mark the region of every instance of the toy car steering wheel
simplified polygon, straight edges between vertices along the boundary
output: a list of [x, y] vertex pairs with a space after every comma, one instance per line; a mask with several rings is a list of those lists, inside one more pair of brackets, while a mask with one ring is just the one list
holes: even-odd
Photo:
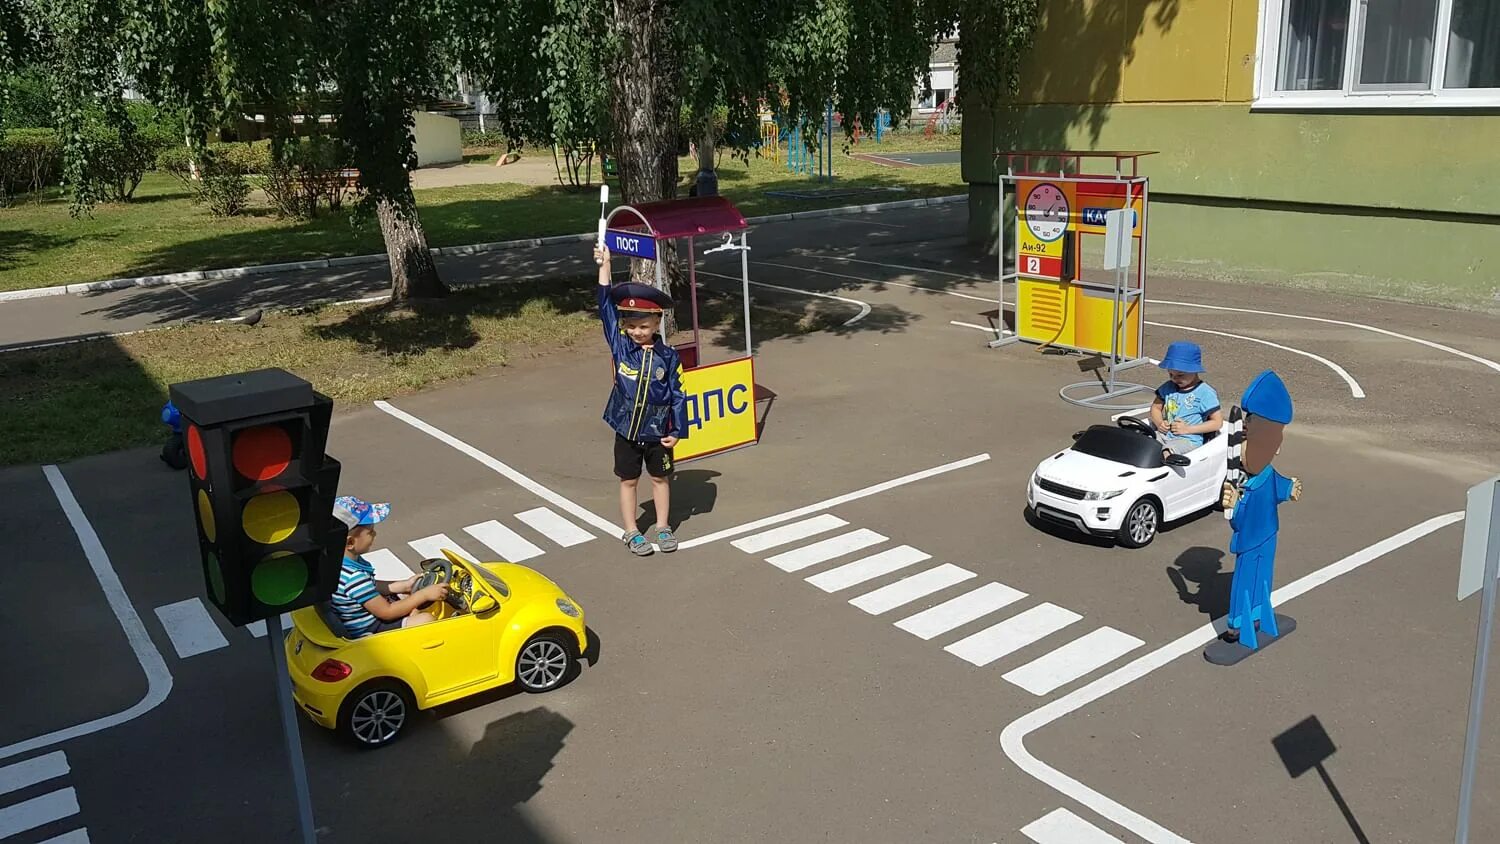
[[[450, 588], [444, 602], [459, 612], [468, 611], [468, 598], [455, 581], [454, 566], [451, 561], [439, 558], [422, 560], [420, 565], [424, 573], [413, 585], [413, 593], [434, 584], [445, 584]], [[418, 609], [426, 609], [433, 602], [429, 602]], [[469, 579], [464, 577], [465, 582]]]
[[1122, 416], [1118, 420], [1118, 425], [1123, 428], [1133, 429], [1144, 435], [1154, 439], [1156, 435], [1151, 425], [1136, 417], [1127, 415]]

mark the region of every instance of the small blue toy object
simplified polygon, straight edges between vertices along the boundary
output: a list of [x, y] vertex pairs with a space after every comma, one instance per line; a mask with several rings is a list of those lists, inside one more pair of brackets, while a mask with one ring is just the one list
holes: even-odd
[[[1284, 427], [1293, 419], [1293, 402], [1282, 380], [1271, 370], [1260, 373], [1250, 384], [1241, 399], [1239, 409], [1245, 414], [1241, 462], [1243, 482], [1227, 482], [1222, 496], [1226, 511], [1232, 512], [1230, 551], [1236, 555], [1224, 644], [1255, 650], [1260, 646], [1256, 633], [1258, 627], [1273, 638], [1281, 635], [1270, 599], [1279, 526], [1278, 505], [1301, 496], [1301, 481], [1281, 475], [1271, 464], [1281, 445]], [[1214, 643], [1204, 654], [1210, 661], [1221, 662], [1214, 656], [1229, 657], [1222, 643]]]
[[178, 470], [185, 468], [188, 462], [183, 437], [183, 427], [180, 412], [170, 400], [163, 406], [160, 416], [162, 422], [170, 428], [172, 432], [160, 453], [160, 459], [173, 469]]

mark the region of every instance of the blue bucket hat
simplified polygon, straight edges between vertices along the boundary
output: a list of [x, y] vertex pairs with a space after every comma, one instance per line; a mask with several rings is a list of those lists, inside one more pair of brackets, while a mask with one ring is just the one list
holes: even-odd
[[350, 528], [377, 524], [389, 516], [391, 505], [387, 503], [369, 503], [353, 496], [346, 496], [335, 498], [333, 514]]
[[1195, 343], [1188, 341], [1175, 341], [1169, 346], [1166, 354], [1159, 364], [1160, 369], [1194, 373], [1201, 373], [1205, 371], [1202, 364], [1202, 355], [1200, 347]]

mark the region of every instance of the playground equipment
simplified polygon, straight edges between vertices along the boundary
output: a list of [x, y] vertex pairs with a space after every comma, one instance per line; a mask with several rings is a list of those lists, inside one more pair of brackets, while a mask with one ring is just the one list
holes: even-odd
[[824, 125], [815, 138], [816, 153], [803, 139], [801, 125], [794, 126], [791, 130], [781, 132], [781, 138], [787, 149], [787, 165], [790, 172], [813, 176], [816, 181], [833, 181], [833, 109], [831, 101], [825, 106]]
[[[760, 436], [754, 406], [761, 391], [754, 381], [753, 347], [751, 338], [747, 232], [749, 226], [740, 211], [722, 195], [616, 206], [602, 222], [602, 238], [611, 252], [654, 262], [658, 286], [665, 288], [665, 268], [659, 257], [662, 245], [685, 237], [687, 242], [692, 340], [674, 346], [684, 365], [683, 387], [687, 397], [688, 435], [673, 449], [676, 464], [756, 444]], [[723, 243], [704, 252], [739, 251], [740, 255], [745, 337], [745, 356], [712, 363], [703, 363], [696, 289], [696, 238], [723, 235]]]
[[[999, 196], [999, 319], [1001, 336], [988, 344], [993, 348], [1023, 340], [1049, 347], [1106, 355], [1107, 380], [1072, 383], [1059, 390], [1062, 399], [1086, 407], [1116, 410], [1140, 405], [1137, 398], [1127, 405], [1114, 402], [1153, 388], [1116, 379], [1120, 372], [1150, 362], [1143, 356], [1148, 179], [1138, 174], [1138, 159], [1155, 152], [1002, 151], [995, 154]], [[1004, 211], [1007, 186], [1014, 186], [1016, 242], [1011, 267], [1006, 267], [1009, 242]], [[1006, 332], [1003, 313], [1008, 303], [1015, 311], [1014, 331]], [[1113, 172], [1084, 173], [1084, 165], [1103, 161]], [[1005, 284], [1015, 282], [1015, 302], [1006, 303]], [[1075, 393], [1103, 387], [1102, 394], [1080, 397]], [[1085, 259], [1087, 243], [1095, 247]]]

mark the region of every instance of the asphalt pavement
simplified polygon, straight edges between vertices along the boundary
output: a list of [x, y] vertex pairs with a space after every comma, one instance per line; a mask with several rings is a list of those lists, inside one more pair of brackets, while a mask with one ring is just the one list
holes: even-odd
[[[1276, 585], [1299, 590], [1278, 608], [1298, 621], [1296, 632], [1231, 669], [1208, 665], [1199, 654], [1227, 605], [1228, 527], [1215, 510], [1168, 526], [1147, 549], [1130, 550], [1029, 524], [1022, 513], [1030, 470], [1106, 414], [1061, 401], [1058, 388], [1089, 377], [1086, 359], [1019, 345], [990, 350], [994, 260], [930, 238], [961, 220], [961, 209], [752, 234], [754, 299], [845, 314], [849, 321], [810, 336], [757, 335], [759, 445], [679, 466], [671, 514], [684, 549], [637, 560], [620, 545], [597, 347], [574, 349], [378, 406], [338, 407], [328, 451], [343, 462], [342, 490], [396, 505], [379, 535], [379, 559], [409, 569], [435, 541], [524, 559], [578, 597], [600, 642], [598, 659], [565, 688], [540, 696], [500, 690], [420, 718], [410, 734], [381, 751], [354, 752], [305, 719], [301, 727], [320, 841], [396, 842], [433, 834], [544, 842], [640, 841], [1083, 842], [1081, 828], [1117, 841], [1439, 841], [1451, 839], [1478, 600], [1454, 601], [1464, 489], [1500, 470], [1496, 436], [1482, 410], [1500, 403], [1500, 333], [1491, 317], [1277, 289], [1161, 279], [1148, 291], [1149, 349], [1185, 336], [1203, 344], [1210, 383], [1232, 401], [1259, 369], [1275, 367], [1298, 403], [1277, 468], [1304, 480], [1304, 499], [1283, 507]], [[72, 788], [74, 810], [15, 834], [27, 843], [86, 827], [90, 841], [292, 841], [295, 822], [264, 636], [206, 616], [223, 641], [165, 619], [204, 601], [184, 480], [142, 449], [70, 462], [60, 471], [173, 678], [167, 698], [122, 724], [0, 759], [0, 782], [21, 781], [14, 766], [62, 753], [68, 768], [0, 795], [0, 830], [71, 808], [55, 794]], [[27, 501], [24, 521], [8, 520], [0, 535], [26, 559], [46, 548], [70, 585], [51, 616], [29, 613], [12, 689], [44, 681], [50, 697], [10, 691], [5, 711], [25, 713], [6, 741], [140, 699], [145, 682], [120, 629], [80, 626], [80, 618], [108, 620], [85, 548], [38, 468], [0, 474], [6, 500]], [[1500, 804], [1480, 785], [1471, 840], [1500, 840]], [[1500, 743], [1481, 746], [1480, 784], [1500, 777]], [[736, 356], [739, 337], [706, 336], [707, 361]], [[107, 705], [67, 711], [53, 702], [114, 694]], [[12, 563], [7, 594], [32, 594]], [[1154, 384], [1161, 372], [1147, 367], [1128, 376]], [[98, 653], [116, 668], [91, 674]]]

